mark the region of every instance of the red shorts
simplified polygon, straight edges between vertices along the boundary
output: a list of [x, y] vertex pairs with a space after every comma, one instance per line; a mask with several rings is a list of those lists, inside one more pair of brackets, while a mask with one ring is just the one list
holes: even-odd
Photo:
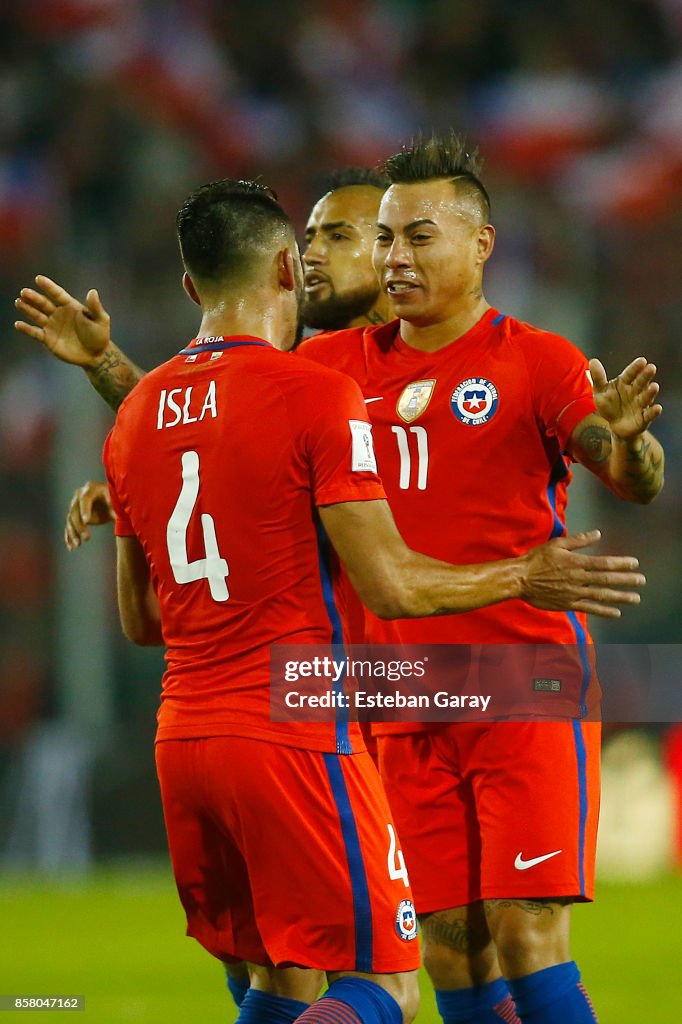
[[367, 752], [347, 756], [296, 749], [248, 738], [218, 737], [202, 739], [158, 741], [156, 758], [173, 871], [187, 918], [187, 932], [220, 960], [243, 959], [257, 964], [382, 973], [415, 970], [419, 965], [416, 921], [407, 875], [399, 870], [402, 855], [395, 848], [393, 821], [377, 771]]
[[461, 906], [486, 898], [533, 898], [564, 897], [590, 901], [593, 897], [596, 842], [599, 802], [600, 723], [593, 722], [500, 722], [451, 725], [420, 733], [379, 737], [379, 766], [404, 849], [418, 914]]

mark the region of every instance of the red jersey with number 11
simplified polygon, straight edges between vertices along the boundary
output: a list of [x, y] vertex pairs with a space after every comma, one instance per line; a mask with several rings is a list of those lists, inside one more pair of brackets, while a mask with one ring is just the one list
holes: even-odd
[[[595, 410], [586, 357], [568, 340], [490, 309], [466, 334], [436, 352], [424, 352], [407, 345], [399, 335], [399, 320], [379, 327], [334, 332], [306, 340], [299, 349], [301, 355], [347, 373], [361, 386], [372, 423], [378, 467], [398, 528], [410, 547], [440, 559], [457, 564], [478, 563], [521, 555], [534, 546], [565, 533], [566, 488], [571, 476], [564, 452], [574, 427]], [[383, 623], [367, 612], [370, 642], [386, 640], [410, 643], [555, 643], [574, 644], [585, 639], [584, 616], [539, 610], [521, 601], [508, 601], [468, 613]]]

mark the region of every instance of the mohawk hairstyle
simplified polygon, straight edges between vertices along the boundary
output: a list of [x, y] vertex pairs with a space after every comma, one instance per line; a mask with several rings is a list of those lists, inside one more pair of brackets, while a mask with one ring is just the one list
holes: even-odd
[[341, 188], [355, 186], [369, 186], [385, 191], [390, 183], [386, 175], [381, 169], [362, 167], [349, 167], [338, 170], [324, 179], [323, 188], [325, 192], [335, 191]]
[[485, 221], [489, 220], [491, 205], [489, 196], [479, 177], [482, 167], [482, 162], [477, 148], [468, 151], [465, 139], [453, 132], [443, 137], [433, 135], [427, 138], [420, 135], [398, 153], [391, 156], [383, 164], [383, 170], [391, 184], [419, 183], [437, 179], [449, 179], [457, 186], [463, 185], [479, 206]]
[[189, 272], [203, 279], [217, 281], [240, 277], [251, 269], [255, 261], [285, 233], [293, 233], [291, 221], [279, 204], [275, 192], [261, 182], [225, 178], [202, 185], [189, 195], [178, 212], [176, 219], [177, 234], [183, 259]]

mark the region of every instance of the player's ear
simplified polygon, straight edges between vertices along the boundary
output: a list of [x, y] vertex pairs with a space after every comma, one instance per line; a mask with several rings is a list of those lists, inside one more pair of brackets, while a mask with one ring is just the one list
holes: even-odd
[[291, 248], [287, 247], [278, 252], [277, 257], [277, 276], [280, 287], [287, 291], [295, 291], [297, 283], [296, 268], [296, 263], [298, 260], [298, 254], [293, 252]]
[[481, 263], [485, 263], [489, 258], [493, 251], [495, 240], [495, 229], [491, 224], [487, 224], [480, 227], [477, 243], [477, 250], [479, 259]]
[[201, 301], [197, 291], [191, 278], [187, 272], [184, 272], [182, 280], [182, 284], [185, 291], [192, 301], [201, 307]]

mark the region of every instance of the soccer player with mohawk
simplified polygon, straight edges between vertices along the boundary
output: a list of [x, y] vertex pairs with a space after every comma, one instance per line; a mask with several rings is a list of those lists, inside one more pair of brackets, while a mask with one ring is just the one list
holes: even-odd
[[[610, 382], [599, 360], [589, 362], [570, 342], [491, 307], [483, 294], [483, 273], [496, 239], [477, 157], [457, 135], [421, 140], [387, 160], [384, 169], [391, 183], [381, 202], [373, 266], [400, 319], [387, 325], [306, 341], [300, 353], [345, 372], [359, 382], [368, 403], [380, 471], [399, 528], [409, 543], [436, 557], [459, 563], [507, 557], [565, 531], [565, 511], [571, 461], [581, 462], [621, 499], [647, 504], [663, 484], [663, 453], [647, 428], [661, 412], [654, 366], [639, 357]], [[525, 1024], [582, 1024], [596, 1019], [568, 946], [571, 903], [592, 899], [599, 796], [599, 723], [576, 721], [377, 725], [380, 769], [400, 831], [421, 925], [423, 955], [445, 1024], [484, 1024], [520, 1020]], [[369, 640], [409, 643], [575, 645], [583, 664], [583, 691], [589, 693], [588, 633], [584, 614], [540, 610], [512, 601], [451, 618], [381, 623], [367, 613]]]

